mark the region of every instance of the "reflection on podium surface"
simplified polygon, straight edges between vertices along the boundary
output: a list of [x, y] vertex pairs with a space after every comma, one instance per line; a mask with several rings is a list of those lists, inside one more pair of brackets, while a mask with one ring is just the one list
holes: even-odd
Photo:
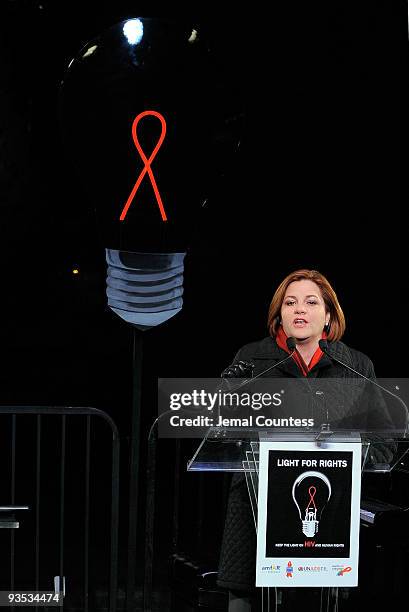
[[314, 442], [319, 446], [325, 446], [325, 442], [335, 440], [345, 442], [355, 442], [358, 434], [362, 443], [362, 472], [368, 472], [387, 473], [401, 466], [406, 466], [409, 471], [408, 453], [409, 449], [409, 438], [403, 437], [401, 430], [385, 432], [359, 432], [348, 430], [331, 431], [324, 429], [317, 431], [296, 430], [284, 428], [267, 431], [261, 431], [255, 428], [251, 429], [237, 428], [233, 429], [211, 428], [196, 450], [187, 467], [188, 471], [202, 471], [241, 472], [256, 471], [255, 463], [258, 459], [258, 450], [259, 440], [304, 441]]

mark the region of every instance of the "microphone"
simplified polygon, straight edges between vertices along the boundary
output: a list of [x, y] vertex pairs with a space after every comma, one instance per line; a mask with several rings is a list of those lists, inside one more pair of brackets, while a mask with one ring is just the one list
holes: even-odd
[[391, 396], [398, 400], [403, 407], [405, 412], [406, 418], [406, 425], [405, 430], [407, 429], [409, 420], [409, 411], [407, 406], [403, 399], [378, 383], [372, 379], [367, 377], [363, 374], [329, 353], [328, 348], [328, 342], [324, 339], [319, 339], [319, 345], [320, 349], [334, 362], [338, 363], [358, 376], [371, 383], [377, 387]]
[[[274, 369], [291, 358], [296, 350], [296, 343], [295, 338], [289, 337], [286, 341], [287, 347], [291, 352], [285, 358], [270, 366], [255, 376], [249, 379], [244, 381], [236, 387], [230, 387], [229, 391], [235, 392], [250, 384], [255, 380], [261, 377], [265, 374]], [[251, 373], [255, 366], [254, 364], [249, 362], [240, 361], [230, 366], [223, 371], [222, 376], [223, 384], [229, 384], [227, 379], [231, 377], [226, 375], [229, 371], [238, 372], [245, 372], [246, 368]], [[237, 368], [238, 364], [242, 364]], [[233, 377], [237, 377], [236, 373]]]
[[[274, 369], [288, 360], [292, 357], [296, 349], [296, 341], [294, 337], [289, 337], [286, 341], [287, 347], [290, 351], [290, 354], [283, 359], [276, 363], [270, 366], [255, 376], [250, 379], [245, 381], [237, 387], [233, 389], [235, 391], [239, 389], [253, 381], [263, 376], [267, 373]], [[238, 364], [245, 364], [249, 368], [254, 368], [254, 364], [247, 362], [239, 361]], [[226, 369], [222, 374], [222, 375], [231, 368], [234, 368], [234, 365]], [[224, 378], [228, 378], [228, 376], [224, 376]]]
[[[286, 341], [287, 347], [291, 352], [286, 357], [249, 380], [245, 380], [242, 384], [232, 390], [237, 390], [248, 384], [290, 359], [296, 350], [296, 341], [294, 337], [289, 337]], [[245, 373], [247, 369], [251, 373], [255, 366], [252, 363], [240, 360], [240, 361], [224, 370], [221, 375], [223, 381], [227, 378], [236, 378], [238, 374]], [[149, 431], [148, 438], [148, 442], [151, 442], [151, 437], [160, 419], [166, 415], [173, 412], [172, 410], [167, 410], [155, 419]]]

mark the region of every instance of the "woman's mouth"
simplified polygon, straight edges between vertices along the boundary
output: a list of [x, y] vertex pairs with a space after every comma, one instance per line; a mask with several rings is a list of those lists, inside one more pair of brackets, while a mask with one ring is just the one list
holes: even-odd
[[300, 318], [296, 318], [293, 322], [294, 327], [298, 328], [302, 328], [306, 326], [308, 323], [306, 319]]

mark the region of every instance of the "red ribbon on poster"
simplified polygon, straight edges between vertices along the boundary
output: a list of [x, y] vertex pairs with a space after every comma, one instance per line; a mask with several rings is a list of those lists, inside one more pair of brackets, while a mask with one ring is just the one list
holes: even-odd
[[[164, 140], [166, 133], [166, 122], [164, 118], [158, 111], [148, 110], [141, 113], [134, 119], [132, 127], [132, 134], [135, 145], [141, 158], [144, 163], [144, 167], [139, 176], [127, 200], [120, 216], [120, 221], [124, 220], [128, 210], [136, 194], [146, 173], [149, 176], [162, 217], [162, 221], [167, 221], [167, 217], [159, 191], [151, 167], [151, 165], [159, 150]], [[161, 133], [158, 141], [154, 149], [149, 158], [145, 154], [138, 140], [137, 133], [137, 128], [139, 121], [147, 116], [155, 116], [161, 121]]]
[[307, 511], [309, 508], [311, 503], [313, 505], [316, 510], [316, 505], [314, 499], [316, 492], [316, 487], [312, 486], [310, 486], [308, 490], [308, 492], [310, 496], [310, 500], [307, 506]]

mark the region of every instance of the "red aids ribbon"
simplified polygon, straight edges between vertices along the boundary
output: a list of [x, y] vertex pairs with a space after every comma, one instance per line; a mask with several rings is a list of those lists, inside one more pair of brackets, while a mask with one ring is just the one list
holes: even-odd
[[308, 492], [310, 496], [310, 500], [308, 504], [307, 509], [307, 511], [309, 507], [311, 503], [312, 504], [316, 510], [315, 500], [314, 502], [314, 497], [316, 493], [316, 487], [312, 486], [310, 486], [308, 490]]
[[352, 567], [348, 566], [339, 571], [337, 575], [342, 576], [345, 574], [343, 573], [347, 573], [351, 571], [352, 571]]
[[[155, 195], [161, 214], [163, 221], [167, 221], [167, 218], [159, 191], [151, 168], [151, 164], [163, 142], [166, 134], [166, 123], [164, 117], [158, 112], [152, 110], [148, 110], [141, 113], [134, 119], [132, 127], [132, 134], [135, 145], [141, 158], [145, 165], [138, 178], [119, 217], [122, 222], [125, 218], [128, 210], [132, 201], [133, 200], [146, 173], [148, 173]], [[146, 157], [138, 140], [137, 133], [137, 125], [142, 118], [149, 115], [157, 117], [161, 123], [161, 132], [160, 137], [154, 149], [149, 158]]]

